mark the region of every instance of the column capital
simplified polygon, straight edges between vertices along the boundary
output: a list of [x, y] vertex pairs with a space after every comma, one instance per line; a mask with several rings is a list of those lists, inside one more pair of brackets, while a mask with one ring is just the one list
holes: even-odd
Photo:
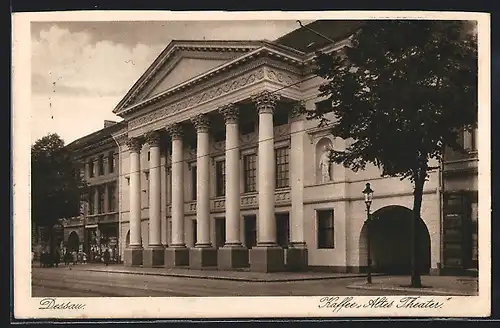
[[290, 115], [291, 118], [294, 119], [299, 119], [303, 117], [306, 111], [306, 109], [305, 102], [301, 100], [300, 101], [294, 102]]
[[218, 111], [224, 118], [226, 124], [235, 123], [238, 121], [239, 113], [239, 108], [233, 104], [232, 103], [219, 107]]
[[167, 130], [173, 140], [178, 139], [182, 139], [183, 135], [183, 129], [180, 123], [176, 123], [167, 127]]
[[264, 113], [273, 113], [276, 106], [276, 104], [279, 100], [281, 98], [279, 94], [273, 93], [267, 90], [265, 90], [255, 94], [251, 97], [256, 106], [259, 113], [259, 114]]
[[155, 131], [149, 131], [146, 133], [145, 133], [144, 137], [146, 141], [150, 147], [158, 147], [160, 144], [160, 135], [159, 131], [153, 130]]
[[195, 127], [198, 133], [207, 133], [209, 129], [210, 125], [210, 121], [207, 114], [199, 114], [197, 115], [196, 115], [190, 119], [193, 124]]
[[142, 147], [142, 143], [140, 139], [136, 137], [132, 137], [134, 138], [129, 138], [127, 141], [127, 145], [130, 151], [133, 152], [138, 152], [140, 151]]

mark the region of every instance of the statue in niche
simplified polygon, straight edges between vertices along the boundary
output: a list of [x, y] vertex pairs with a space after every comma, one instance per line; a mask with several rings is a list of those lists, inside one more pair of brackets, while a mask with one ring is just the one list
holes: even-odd
[[323, 151], [320, 158], [319, 165], [320, 170], [321, 174], [321, 182], [323, 183], [331, 181], [331, 171], [330, 148], [326, 145], [324, 146], [323, 147]]

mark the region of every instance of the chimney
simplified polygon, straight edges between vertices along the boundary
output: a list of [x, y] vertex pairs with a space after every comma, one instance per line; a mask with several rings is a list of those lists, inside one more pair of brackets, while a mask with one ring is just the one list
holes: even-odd
[[104, 128], [106, 128], [117, 123], [116, 121], [106, 120], [104, 122]]

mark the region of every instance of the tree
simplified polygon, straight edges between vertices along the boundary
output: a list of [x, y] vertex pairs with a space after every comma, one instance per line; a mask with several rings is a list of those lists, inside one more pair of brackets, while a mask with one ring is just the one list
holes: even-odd
[[52, 250], [53, 244], [52, 238], [54, 227], [61, 219], [80, 215], [80, 206], [84, 190], [86, 186], [80, 174], [80, 170], [72, 159], [71, 154], [64, 146], [64, 141], [56, 134], [50, 134], [38, 140], [32, 145], [31, 152], [31, 174], [32, 223], [34, 226], [43, 227], [48, 233], [50, 239], [49, 246]]
[[355, 171], [364, 169], [369, 162], [380, 168], [382, 176], [410, 179], [414, 186], [413, 219], [413, 241], [411, 286], [417, 287], [421, 286], [417, 249], [418, 241], [417, 225], [420, 218], [423, 190], [430, 168], [430, 161], [434, 159], [440, 161], [446, 148], [463, 151], [457, 140], [461, 130], [474, 128], [477, 123], [477, 75], [478, 63], [476, 39], [471, 30], [475, 26], [469, 22], [461, 21], [392, 20], [366, 22], [363, 27], [351, 37], [351, 46], [336, 54], [317, 53], [317, 74], [327, 81], [319, 87], [320, 96], [326, 97], [331, 105], [318, 107], [307, 112], [307, 118], [319, 120], [319, 125], [331, 124], [331, 135], [349, 141], [344, 151], [331, 150], [331, 160]]

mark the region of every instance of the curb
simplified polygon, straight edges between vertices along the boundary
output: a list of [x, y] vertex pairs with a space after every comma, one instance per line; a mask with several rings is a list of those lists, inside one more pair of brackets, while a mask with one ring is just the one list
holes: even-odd
[[385, 291], [392, 292], [390, 291], [404, 292], [408, 292], [410, 296], [412, 293], [417, 292], [423, 294], [429, 295], [452, 296], [475, 296], [475, 294], [470, 294], [458, 292], [451, 291], [447, 291], [428, 289], [429, 290], [421, 289], [415, 289], [400, 287], [371, 287], [360, 285], [350, 285], [345, 288], [351, 289], [368, 290], [381, 291]]
[[330, 280], [352, 278], [361, 278], [367, 275], [361, 275], [321, 277], [299, 278], [270, 279], [249, 278], [239, 277], [208, 276], [204, 276], [185, 274], [176, 273], [148, 272], [135, 272], [123, 270], [114, 270], [106, 271], [108, 270], [90, 269], [85, 269], [85, 271], [124, 274], [148, 275], [151, 276], [165, 276], [183, 278], [199, 279], [218, 280], [234, 281], [253, 282], [284, 282], [303, 281], [326, 280]]

